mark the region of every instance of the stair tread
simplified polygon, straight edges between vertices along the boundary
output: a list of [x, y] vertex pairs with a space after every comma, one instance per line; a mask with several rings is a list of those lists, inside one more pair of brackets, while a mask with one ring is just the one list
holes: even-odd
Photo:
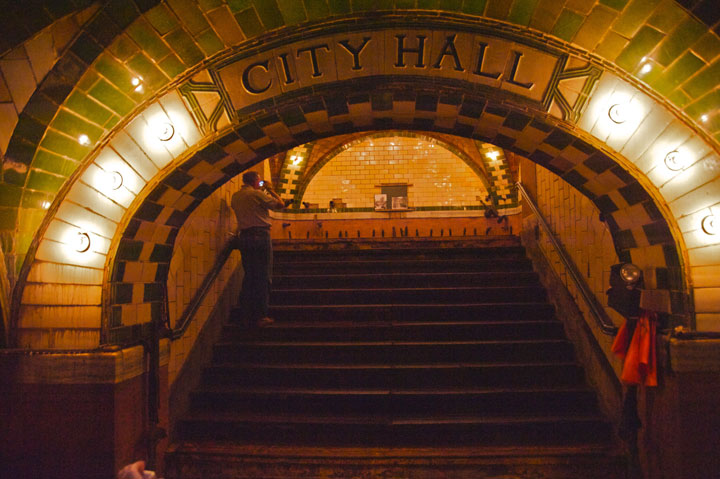
[[556, 366], [579, 367], [577, 363], [565, 361], [558, 361], [556, 362], [512, 363], [472, 363], [462, 362], [440, 363], [416, 364], [379, 364], [375, 363], [357, 364], [296, 363], [216, 363], [210, 368], [228, 368], [247, 369], [251, 368], [272, 369], [328, 369], [332, 370], [339, 369], [439, 369], [457, 368], [459, 369], [468, 368], [523, 368], [541, 366]]
[[259, 394], [315, 395], [441, 395], [486, 395], [516, 393], [586, 393], [592, 391], [588, 388], [577, 387], [513, 388], [473, 388], [431, 389], [411, 388], [405, 389], [401, 388], [351, 389], [290, 388], [286, 387], [271, 388], [265, 387], [252, 387], [233, 385], [226, 386], [204, 386], [196, 391], [200, 393], [210, 392], [215, 393], [221, 392], [230, 393]]
[[217, 346], [258, 346], [269, 347], [292, 346], [322, 346], [345, 347], [370, 346], [450, 346], [473, 345], [508, 344], [533, 344], [556, 343], [568, 344], [570, 342], [566, 339], [513, 339], [511, 340], [481, 340], [439, 341], [398, 341], [394, 340], [382, 341], [251, 341], [217, 342]]

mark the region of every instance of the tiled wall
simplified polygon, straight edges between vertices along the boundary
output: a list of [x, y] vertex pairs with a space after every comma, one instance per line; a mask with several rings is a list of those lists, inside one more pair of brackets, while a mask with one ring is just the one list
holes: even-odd
[[408, 183], [408, 207], [439, 206], [478, 206], [477, 196], [486, 197], [486, 188], [472, 169], [453, 153], [437, 144], [417, 138], [401, 137], [381, 137], [368, 139], [340, 153], [328, 162], [309, 183], [302, 201], [310, 203], [318, 203], [320, 207], [327, 207], [332, 198], [342, 198], [349, 208], [373, 207], [374, 194], [380, 193], [380, 183]]
[[[623, 321], [622, 316], [607, 306], [607, 297], [605, 292], [609, 287], [609, 278], [610, 266], [619, 262], [609, 229], [606, 224], [599, 220], [600, 212], [590, 200], [561, 178], [543, 167], [524, 161], [522, 168], [536, 168], [537, 188], [536, 201], [541, 212], [573, 261], [598, 300], [615, 324], [619, 326]], [[587, 313], [587, 308], [574, 284], [567, 274], [548, 238], [541, 234], [539, 244], [583, 312]], [[522, 230], [531, 230], [534, 226], [534, 216], [525, 218]]]
[[[175, 244], [168, 277], [168, 305], [171, 328], [177, 328], [179, 319], [187, 307], [229, 239], [228, 232], [234, 231], [236, 223], [234, 214], [230, 207], [230, 197], [242, 185], [239, 175], [217, 190], [195, 210], [181, 228]], [[240, 264], [240, 255], [233, 251], [220, 273], [212, 284], [193, 320], [181, 338], [172, 342], [170, 351], [169, 380], [171, 385], [178, 373], [204, 324], [216, 307], [228, 308], [234, 304], [232, 290], [238, 279], [236, 272]], [[228, 292], [229, 299], [223, 296], [227, 286]], [[140, 322], [148, 321], [148, 318], [140, 318]]]
[[[33, 35], [23, 43], [4, 53], [0, 59], [0, 155], [5, 152], [21, 113], [39, 84], [54, 65], [67, 46], [90, 16], [97, 11], [100, 5], [96, 4], [83, 10], [65, 15]], [[3, 31], [3, 38], [9, 32]]]

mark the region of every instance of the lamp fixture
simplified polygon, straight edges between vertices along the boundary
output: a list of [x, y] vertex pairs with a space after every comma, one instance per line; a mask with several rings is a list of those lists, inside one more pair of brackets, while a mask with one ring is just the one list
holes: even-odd
[[43, 201], [41, 205], [42, 208], [46, 210], [50, 208], [51, 204], [49, 201]]
[[123, 184], [123, 178], [120, 172], [116, 171], [111, 171], [106, 174], [106, 180], [109, 187], [113, 190], [118, 190]]
[[82, 253], [87, 252], [90, 248], [91, 241], [88, 232], [78, 232], [75, 241], [75, 251]]
[[709, 116], [707, 114], [703, 114], [700, 119], [701, 119], [701, 121], [705, 123], [706, 122], [709, 120]]
[[634, 264], [630, 263], [626, 263], [621, 266], [620, 271], [620, 275], [623, 281], [630, 287], [634, 285], [638, 282], [641, 277], [642, 272], [639, 267]]
[[78, 137], [78, 141], [81, 145], [85, 146], [89, 146], [91, 143], [90, 139], [87, 134], [82, 134]]
[[673, 171], [677, 171], [682, 170], [686, 163], [686, 156], [678, 150], [673, 150], [668, 153], [665, 157], [664, 161], [667, 168]]
[[290, 157], [290, 158], [292, 165], [297, 165], [301, 163], [302, 161], [302, 157], [296, 156], [294, 155]]
[[701, 223], [702, 230], [709, 235], [716, 235], [720, 229], [720, 225], [714, 215], [709, 215], [704, 217]]
[[498, 159], [500, 152], [496, 150], [492, 150], [492, 151], [486, 153], [485, 156], [490, 159], [494, 161]]
[[175, 131], [174, 127], [171, 123], [167, 122], [162, 122], [157, 124], [155, 128], [155, 132], [157, 137], [160, 141], [169, 141], [174, 135]]
[[644, 63], [640, 70], [640, 74], [644, 75], [645, 74], [649, 73], [652, 69], [652, 64], [648, 63]]
[[628, 105], [619, 103], [611, 106], [608, 112], [609, 117], [613, 122], [617, 124], [621, 124], [626, 122], [628, 118]]

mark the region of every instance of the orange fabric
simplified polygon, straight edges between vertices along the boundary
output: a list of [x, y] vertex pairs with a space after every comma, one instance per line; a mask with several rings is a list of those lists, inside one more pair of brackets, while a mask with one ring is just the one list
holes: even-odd
[[649, 386], [657, 386], [656, 341], [656, 329], [657, 317], [656, 313], [648, 311], [642, 311], [637, 323], [633, 336], [630, 339], [626, 323], [620, 328], [611, 349], [615, 354], [624, 359], [621, 381], [626, 384], [635, 384]]

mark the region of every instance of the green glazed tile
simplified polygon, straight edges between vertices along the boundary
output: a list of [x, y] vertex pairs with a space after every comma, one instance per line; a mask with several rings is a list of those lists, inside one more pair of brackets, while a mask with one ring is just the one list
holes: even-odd
[[59, 106], [43, 95], [36, 95], [33, 99], [33, 101], [28, 102], [25, 108], [25, 113], [34, 118], [41, 123], [48, 124], [51, 122], [59, 108]]
[[252, 6], [252, 0], [227, 0], [227, 3], [232, 12], [235, 13], [248, 9]]
[[170, 52], [169, 48], [151, 25], [143, 20], [139, 20], [129, 27], [127, 32], [132, 39], [140, 45], [145, 52], [155, 59], [159, 59], [164, 57]]
[[[435, 10], [439, 9], [441, 5], [439, 0], [417, 0], [417, 9]], [[369, 11], [373, 8], [368, 8]]]
[[18, 209], [14, 208], [0, 208], [0, 229], [7, 230], [15, 230], [17, 222]]
[[219, 7], [223, 5], [223, 1], [221, 0], [198, 0], [198, 3], [201, 9], [206, 12], [215, 8]]
[[43, 203], [47, 201], [48, 202], [52, 202], [55, 196], [47, 193], [35, 191], [26, 190], [23, 194], [22, 201], [22, 208], [43, 209]]
[[308, 15], [312, 18], [321, 18], [328, 15], [329, 11], [325, 0], [305, 0], [303, 3], [296, 0], [277, 0], [278, 6], [283, 18], [285, 25], [291, 25], [301, 23], [308, 19]]
[[574, 38], [574, 42], [581, 46], [591, 50], [597, 46], [606, 34], [613, 33], [609, 31], [610, 26], [617, 17], [617, 12], [606, 7], [601, 6], [597, 6], [587, 16]]
[[718, 60], [708, 67], [707, 67], [696, 76], [683, 85], [683, 90], [694, 98], [698, 98], [716, 87], [718, 83], [718, 78], [720, 78], [720, 60]]
[[178, 75], [185, 71], [186, 67], [180, 60], [177, 56], [171, 54], [166, 58], [159, 62], [158, 66], [162, 69], [169, 78], [174, 78]]
[[479, 15], [479, 16], [483, 15], [488, 0], [464, 0], [462, 10], [463, 12], [474, 15]]
[[562, 3], [555, 0], [540, 0], [539, 4], [535, 11], [530, 23], [530, 27], [537, 29], [544, 32], [551, 32], [557, 21], [562, 11]]
[[114, 85], [122, 91], [131, 91], [133, 88], [131, 81], [134, 75], [126, 69], [127, 68], [118, 62], [108, 54], [102, 54], [99, 58], [95, 65], [95, 69]]
[[253, 3], [256, 11], [262, 23], [267, 30], [278, 28], [284, 25], [284, 21], [277, 5], [276, 0], [254, 0]]
[[88, 91], [92, 87], [93, 87], [100, 78], [98, 74], [95, 71], [89, 70], [83, 76], [79, 82], [78, 81], [77, 87], [84, 91]]
[[671, 102], [681, 108], [684, 108], [691, 101], [690, 97], [686, 94], [680, 89], [676, 89], [668, 98]]
[[10, 184], [16, 185], [23, 186], [25, 185], [27, 176], [27, 172], [19, 172], [13, 169], [6, 169], [3, 173], [3, 179], [5, 183]]
[[712, 32], [708, 32], [697, 42], [692, 46], [692, 50], [707, 62], [710, 62], [720, 55], [720, 38]]
[[694, 74], [706, 64], [690, 52], [684, 55], [667, 70], [663, 76], [663, 79], [658, 82], [657, 89], [662, 93], [667, 95], [676, 87]]
[[181, 29], [178, 29], [164, 37], [173, 48], [182, 61], [188, 66], [192, 66], [198, 63], [204, 59], [204, 55], [194, 42], [188, 33]]
[[178, 23], [177, 19], [164, 4], [160, 4], [145, 13], [145, 16], [150, 23], [160, 35], [164, 35], [177, 27]]
[[648, 24], [666, 33], [668, 33], [675, 29], [679, 23], [684, 22], [688, 17], [687, 12], [673, 1], [665, 0], [655, 11], [648, 21]]
[[34, 168], [66, 177], [68, 177], [75, 171], [79, 164], [79, 163], [61, 157], [45, 150], [39, 149], [34, 160], [33, 167]]
[[[289, 15], [295, 18], [304, 18], [306, 13], [309, 20], [317, 20], [329, 16], [330, 12], [326, 0], [304, 0], [305, 9], [303, 10], [297, 1], [293, 3], [296, 5], [288, 10], [287, 1], [282, 2], [278, 1], [282, 13], [286, 20]], [[292, 13], [287, 11], [292, 9]], [[295, 21], [291, 23], [299, 23]]]
[[197, 38], [198, 43], [207, 56], [209, 56], [223, 49], [224, 48], [224, 44], [211, 28], [207, 30], [207, 31], [199, 35]]
[[34, 170], [30, 172], [27, 188], [33, 190], [56, 193], [61, 188], [66, 179], [66, 178], [53, 175]]
[[76, 91], [72, 93], [66, 102], [64, 106], [83, 117], [99, 125], [103, 125], [112, 115], [112, 112], [111, 112], [84, 94], [76, 90]]
[[21, 197], [23, 192], [23, 189], [17, 186], [4, 184], [0, 189], [0, 206], [7, 207], [19, 206]]
[[112, 18], [114, 23], [120, 27], [125, 28], [133, 22], [140, 14], [133, 3], [126, 0], [111, 0], [105, 8], [105, 12]]
[[557, 36], [567, 41], [570, 41], [582, 24], [584, 17], [576, 13], [569, 10], [563, 10], [554, 27], [552, 33]]
[[263, 33], [264, 29], [256, 13], [253, 9], [247, 9], [240, 12], [235, 15], [236, 20], [246, 38], [251, 38]]
[[685, 111], [694, 118], [699, 119], [702, 115], [714, 112], [720, 111], [720, 90], [716, 90], [705, 95], [701, 98], [688, 106]]
[[139, 53], [128, 62], [128, 65], [143, 78], [144, 83], [153, 88], [160, 86], [167, 83], [168, 79], [156, 65], [147, 57], [141, 53]]
[[616, 10], [620, 11], [625, 7], [628, 2], [628, 0], [600, 0], [600, 3]]
[[195, 1], [185, 0], [167, 0], [171, 8], [185, 25], [190, 33], [194, 35], [210, 27], [209, 24], [198, 7]]
[[644, 23], [652, 13], [661, 0], [633, 0], [623, 12], [613, 26], [614, 31], [626, 37], [632, 37], [635, 33]]
[[134, 102], [114, 87], [104, 80], [100, 80], [96, 85], [91, 88], [89, 92], [90, 96], [94, 98], [113, 111], [123, 116], [131, 111], [134, 106]]
[[642, 58], [652, 51], [655, 47], [664, 37], [663, 33], [650, 27], [643, 27], [631, 41], [617, 58], [616, 63], [621, 67], [629, 71], [634, 71]]
[[118, 37], [116, 41], [109, 47], [110, 52], [116, 57], [121, 60], [125, 60], [134, 54], [139, 50], [138, 46], [132, 41], [130, 39], [127, 35], [123, 34], [124, 35]]
[[508, 21], [516, 24], [525, 26], [529, 25], [531, 19], [534, 11], [539, 1], [540, 0], [515, 0], [508, 16]]
[[104, 125], [105, 130], [109, 130], [111, 129], [119, 122], [120, 118], [119, 116], [115, 115], [113, 115]]
[[629, 42], [626, 38], [614, 32], [610, 31], [605, 36], [605, 37], [595, 49], [594, 52], [610, 60], [615, 60], [619, 55]]
[[104, 134], [103, 129], [92, 124], [66, 110], [61, 109], [52, 124], [51, 127], [65, 133], [73, 138], [77, 138], [84, 134], [88, 136], [93, 144]]
[[332, 14], [346, 14], [351, 13], [350, 0], [328, 0], [328, 8]]
[[413, 9], [417, 6], [415, 0], [395, 0], [395, 9], [398, 10], [409, 9]]
[[485, 15], [488, 17], [497, 19], [502, 20], [506, 19], [510, 11], [511, 3], [506, 0], [488, 0]]
[[63, 156], [72, 158], [79, 161], [83, 159], [90, 150], [90, 148], [79, 144], [76, 138], [70, 138], [59, 133], [54, 130], [48, 130], [43, 140], [40, 144], [41, 147]]
[[698, 21], [692, 18], [688, 18], [675, 29], [662, 43], [655, 59], [661, 64], [666, 66], [671, 63], [707, 31], [707, 27]]
[[463, 4], [463, 0], [445, 0], [442, 4], [442, 8], [444, 11], [455, 12], [462, 12]]

